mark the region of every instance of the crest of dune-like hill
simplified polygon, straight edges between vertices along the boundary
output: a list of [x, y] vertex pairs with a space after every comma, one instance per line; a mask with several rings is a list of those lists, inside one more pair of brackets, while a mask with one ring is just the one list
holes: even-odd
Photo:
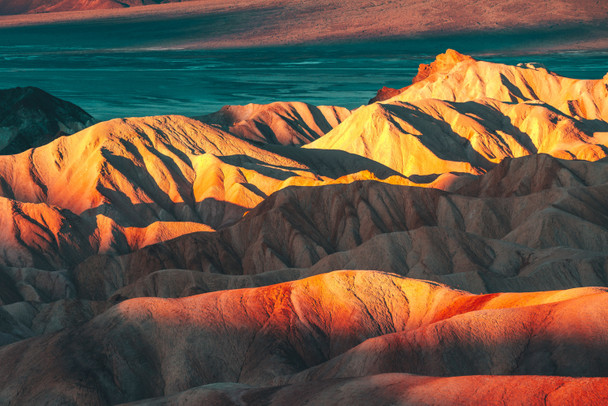
[[407, 102], [431, 98], [449, 101], [462, 102], [485, 98], [490, 98], [505, 102], [518, 103], [533, 101], [539, 101], [567, 115], [578, 119], [608, 121], [608, 105], [604, 102], [608, 95], [607, 78], [596, 80], [587, 80], [573, 79], [560, 76], [535, 63], [522, 63], [517, 66], [513, 66], [480, 61], [464, 56], [453, 50], [449, 50], [437, 57], [436, 61], [430, 64], [428, 69], [423, 65], [414, 83], [392, 99]]
[[[438, 55], [435, 60], [429, 64], [420, 64], [418, 72], [412, 81], [413, 84], [428, 79], [429, 82], [436, 81], [438, 72], [447, 72], [460, 62], [474, 60], [471, 56], [461, 54], [455, 50], [448, 49], [446, 53]], [[376, 96], [370, 100], [370, 103], [387, 100], [400, 94], [408, 88], [409, 86], [399, 89], [390, 88], [385, 86], [379, 89]]]
[[306, 148], [339, 149], [373, 159], [407, 176], [416, 175], [424, 176], [449, 172], [482, 173], [505, 158], [541, 153], [568, 159], [598, 160], [606, 156], [608, 135], [608, 83], [606, 78], [599, 80], [581, 80], [562, 77], [534, 64], [511, 66], [479, 61], [449, 49], [429, 65], [422, 65], [412, 85], [393, 93], [393, 97], [358, 109], [342, 124]]
[[[2, 179], [2, 195], [22, 202], [45, 203], [70, 210], [77, 214], [96, 209], [108, 214], [129, 207], [136, 213], [140, 207], [143, 215], [121, 219], [131, 224], [145, 223], [146, 205], [156, 205], [179, 219], [198, 219], [194, 204], [207, 199], [230, 202], [236, 205], [251, 206], [251, 199], [259, 203], [258, 196], [276, 190], [272, 183], [280, 183], [296, 174], [306, 173], [308, 168], [294, 160], [264, 150], [221, 130], [184, 117], [174, 116], [163, 116], [138, 119], [118, 119], [98, 124], [71, 137], [63, 137], [47, 145], [16, 155], [0, 158], [0, 175]], [[248, 186], [257, 183], [248, 174], [260, 181], [256, 188]]]
[[243, 106], [226, 106], [215, 113], [197, 118], [208, 124], [216, 125], [230, 133], [249, 140], [266, 143], [273, 143], [285, 145], [299, 145], [308, 143], [321, 137], [339, 124], [350, 115], [350, 111], [346, 108], [331, 106], [314, 106], [299, 102], [277, 102], [266, 105], [250, 104]]

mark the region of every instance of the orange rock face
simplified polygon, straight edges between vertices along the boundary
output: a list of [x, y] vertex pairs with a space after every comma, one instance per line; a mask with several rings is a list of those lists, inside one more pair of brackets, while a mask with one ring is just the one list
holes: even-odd
[[608, 352], [608, 98], [606, 80], [565, 79], [535, 65], [507, 66], [478, 61], [450, 50], [422, 68], [414, 83], [386, 100], [353, 110], [296, 103], [232, 106], [205, 117], [160, 116], [109, 120], [18, 154], [0, 156], [0, 404], [107, 404], [134, 402], [149, 404], [404, 404], [606, 404]]
[[372, 104], [371, 103], [384, 101], [396, 96], [406, 89], [407, 88], [397, 89], [391, 88], [384, 86], [380, 89], [379, 89], [375, 97], [371, 99], [370, 100], [368, 104]]
[[[404, 396], [409, 382], [397, 380], [394, 386], [376, 381], [375, 374], [400, 371], [438, 376], [482, 374], [565, 375], [576, 376], [605, 375], [606, 323], [606, 289], [588, 288], [565, 291], [475, 296], [437, 284], [371, 271], [344, 271], [262, 288], [224, 291], [175, 300], [146, 298], [125, 301], [79, 328], [7, 346], [0, 350], [0, 368], [13, 374], [2, 373], [2, 398], [20, 402], [40, 402], [52, 397], [61, 402], [85, 401], [91, 404], [117, 403], [158, 396], [173, 396], [189, 388], [220, 382], [231, 382], [268, 387], [285, 382], [291, 382], [284, 396], [309, 382], [319, 384], [329, 392], [322, 396], [336, 396], [335, 378], [365, 376], [360, 382], [367, 385], [377, 382], [389, 396]], [[542, 379], [535, 377], [530, 382], [537, 385], [523, 397], [556, 391], [560, 382], [577, 387], [576, 379]], [[595, 388], [605, 387], [605, 380], [586, 380], [580, 382]], [[489, 388], [506, 384], [495, 378], [484, 382]], [[48, 369], [36, 367], [42, 361], [54, 367]], [[523, 382], [525, 378], [512, 377], [511, 382]], [[568, 396], [569, 390], [553, 396]], [[452, 390], [460, 390], [456, 379]], [[468, 388], [465, 379], [460, 393]]]
[[[474, 60], [469, 56], [463, 55], [453, 50], [448, 49], [445, 54], [441, 54], [437, 56], [436, 60], [429, 64], [420, 64], [418, 74], [412, 79], [412, 84], [415, 84], [424, 80], [431, 82], [436, 81], [440, 72], [447, 73], [458, 63], [467, 60]], [[392, 98], [404, 92], [409, 86], [399, 89], [395, 89], [384, 86], [380, 89], [375, 97], [370, 100], [370, 104], [376, 102], [381, 102]]]
[[412, 83], [415, 84], [426, 79], [430, 82], [437, 80], [439, 74], [449, 72], [457, 63], [465, 61], [473, 61], [473, 59], [469, 56], [461, 54], [449, 48], [446, 53], [438, 55], [435, 61], [434, 61], [429, 64], [421, 64], [417, 75], [413, 78]]
[[566, 159], [598, 160], [606, 157], [605, 134], [608, 129], [608, 105], [604, 102], [608, 96], [605, 80], [577, 80], [561, 77], [537, 66], [525, 65], [515, 67], [478, 61], [449, 49], [429, 65], [422, 65], [412, 85], [401, 90], [391, 98], [359, 109], [341, 125], [306, 147], [343, 150], [373, 159], [409, 177], [435, 175], [451, 172], [479, 174], [506, 158], [543, 153]]

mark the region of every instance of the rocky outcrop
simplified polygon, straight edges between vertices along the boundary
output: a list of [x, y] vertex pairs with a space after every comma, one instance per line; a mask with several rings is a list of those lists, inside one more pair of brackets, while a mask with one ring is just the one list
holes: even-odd
[[451, 49], [449, 49], [443, 54], [438, 55], [434, 61], [428, 64], [420, 64], [417, 75], [412, 79], [412, 85], [425, 80], [432, 82], [436, 81], [441, 73], [446, 73], [453, 69], [458, 63], [466, 61], [469, 62], [474, 62], [473, 58], [467, 55], [460, 54], [460, 53]]
[[[451, 49], [447, 49], [446, 53], [438, 55], [436, 59], [429, 64], [420, 64], [417, 75], [412, 80], [412, 84], [414, 84], [425, 80], [429, 82], [433, 82], [438, 79], [440, 73], [445, 73], [450, 71], [458, 63], [464, 61], [473, 61], [472, 57], [458, 53], [458, 52]], [[397, 96], [405, 91], [409, 86], [399, 89], [390, 88], [385, 86], [378, 91], [376, 96], [370, 100], [369, 104], [376, 102], [381, 102]]]
[[445, 54], [439, 55], [431, 65], [436, 64], [431, 75], [410, 86], [393, 100], [411, 103], [431, 98], [453, 102], [467, 102], [479, 99], [488, 98], [507, 103], [515, 103], [540, 102], [567, 116], [579, 120], [597, 120], [601, 126], [608, 121], [608, 108], [604, 102], [608, 95], [608, 91], [603, 80], [581, 80], [562, 77], [537, 64], [522, 64], [515, 66], [478, 61], [449, 49]]
[[378, 90], [376, 96], [369, 100], [368, 104], [372, 104], [376, 102], [379, 102], [384, 101], [396, 96], [402, 92], [406, 88], [398, 89], [391, 88], [384, 86], [382, 88]]
[[34, 87], [17, 88], [0, 90], [0, 154], [7, 155], [19, 153], [31, 148], [38, 147], [52, 141], [61, 136], [73, 134], [95, 123], [94, 118], [77, 106], [73, 104], [50, 95], [42, 90]]
[[503, 159], [543, 153], [566, 159], [598, 160], [604, 158], [608, 152], [605, 135], [608, 130], [607, 88], [602, 80], [579, 80], [564, 78], [535, 65], [511, 66], [478, 61], [449, 49], [429, 65], [422, 65], [414, 83], [388, 100], [360, 108], [339, 126], [305, 148], [337, 149], [360, 155], [377, 161], [413, 179], [450, 172], [479, 174], [485, 172]]

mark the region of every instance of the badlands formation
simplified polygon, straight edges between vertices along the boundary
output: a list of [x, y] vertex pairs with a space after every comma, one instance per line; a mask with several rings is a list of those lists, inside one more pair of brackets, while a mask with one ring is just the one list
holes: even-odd
[[600, 80], [568, 80], [534, 63], [511, 66], [488, 63], [448, 50], [429, 65], [422, 65], [412, 86], [381, 90], [373, 103], [354, 110], [292, 102], [226, 107], [214, 114], [195, 118], [172, 116], [114, 119], [15, 154], [0, 156], [0, 404], [135, 404], [182, 405], [387, 404], [605, 404], [608, 400], [608, 75]]

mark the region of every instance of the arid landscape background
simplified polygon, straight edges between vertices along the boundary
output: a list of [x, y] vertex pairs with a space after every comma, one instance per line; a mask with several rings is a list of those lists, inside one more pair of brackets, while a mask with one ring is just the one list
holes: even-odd
[[28, 1], [2, 0], [0, 8], [0, 144], [0, 404], [153, 404], [162, 405], [437, 404], [608, 404], [608, 82], [607, 3], [600, 1], [529, 2], [504, 0], [488, 4], [471, 1], [253, 1], [136, 2]]

